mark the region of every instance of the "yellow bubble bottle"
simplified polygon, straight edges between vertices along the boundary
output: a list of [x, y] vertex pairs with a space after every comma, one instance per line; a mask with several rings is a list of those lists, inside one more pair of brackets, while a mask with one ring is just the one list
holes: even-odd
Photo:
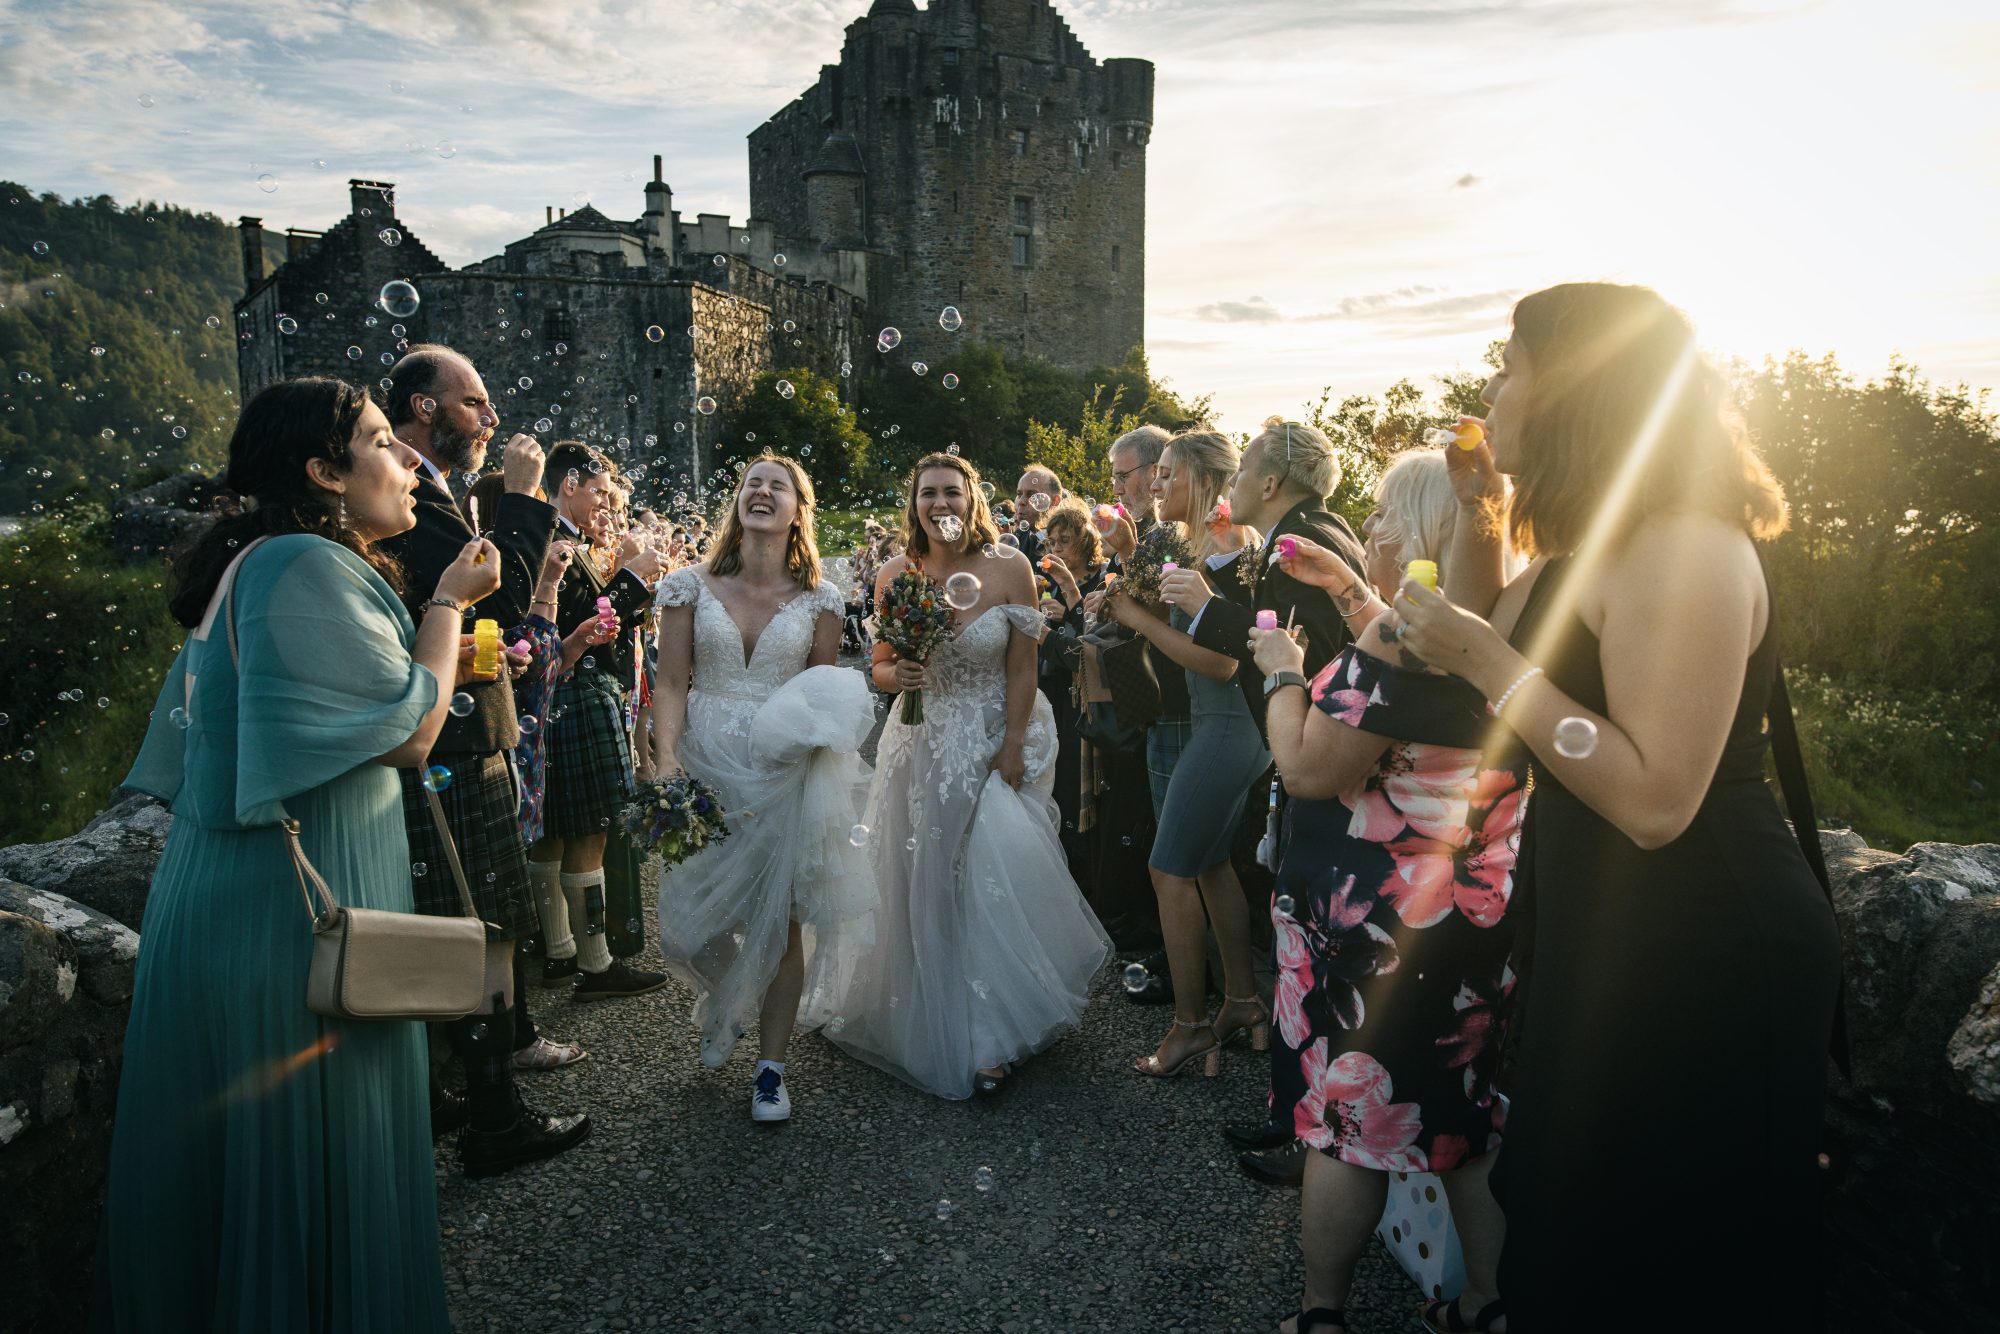
[[1405, 572], [1407, 579], [1422, 584], [1434, 592], [1438, 587], [1438, 568], [1434, 561], [1423, 559], [1412, 559], [1406, 566]]
[[475, 622], [473, 633], [474, 639], [473, 669], [476, 676], [487, 677], [497, 676], [500, 670], [501, 634], [498, 622], [492, 619], [480, 619]]

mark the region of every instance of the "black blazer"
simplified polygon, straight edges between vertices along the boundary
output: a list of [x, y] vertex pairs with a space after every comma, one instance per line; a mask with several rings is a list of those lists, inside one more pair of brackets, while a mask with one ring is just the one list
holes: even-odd
[[1344, 519], [1306, 501], [1287, 512], [1267, 536], [1250, 598], [1245, 601], [1219, 593], [1206, 604], [1192, 635], [1196, 644], [1239, 660], [1238, 682], [1262, 734], [1266, 726], [1262, 676], [1247, 645], [1257, 610], [1273, 610], [1281, 626], [1289, 620], [1305, 627], [1305, 672], [1312, 677], [1352, 640], [1327, 591], [1298, 582], [1275, 564], [1276, 539], [1286, 535], [1302, 536], [1340, 555], [1365, 578], [1366, 559], [1363, 548]]
[[[554, 508], [530, 495], [510, 493], [502, 497], [492, 530], [487, 534], [499, 553], [502, 586], [464, 614], [464, 632], [478, 619], [496, 619], [505, 633], [525, 620], [555, 523]], [[426, 471], [420, 471], [414, 527], [379, 544], [402, 564], [406, 580], [406, 602], [420, 622], [423, 606], [435, 592], [438, 580], [475, 533], [449, 491]], [[468, 683], [463, 689], [474, 701], [474, 709], [464, 717], [448, 715], [432, 753], [488, 754], [513, 748], [519, 738], [516, 706], [509, 676], [504, 670], [496, 681]], [[441, 688], [451, 691], [451, 682], [440, 682]]]
[[608, 581], [601, 578], [592, 562], [584, 556], [584, 540], [564, 524], [560, 535], [577, 543], [579, 552], [570, 565], [559, 592], [556, 622], [560, 633], [566, 635], [597, 613], [596, 602], [599, 597], [609, 597], [622, 626], [619, 639], [587, 653], [572, 672], [594, 672], [611, 674], [622, 679], [628, 674], [613, 667], [631, 663], [633, 646], [639, 633], [639, 623], [652, 603], [653, 591], [637, 576], [628, 570], [620, 570]]

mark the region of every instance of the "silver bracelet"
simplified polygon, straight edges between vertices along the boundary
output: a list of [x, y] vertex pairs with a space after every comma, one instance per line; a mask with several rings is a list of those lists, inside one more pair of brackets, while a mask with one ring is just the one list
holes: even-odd
[[1489, 705], [1489, 712], [1494, 716], [1499, 716], [1518, 689], [1533, 677], [1544, 674], [1544, 669], [1539, 666], [1532, 666], [1519, 675], [1495, 701]]

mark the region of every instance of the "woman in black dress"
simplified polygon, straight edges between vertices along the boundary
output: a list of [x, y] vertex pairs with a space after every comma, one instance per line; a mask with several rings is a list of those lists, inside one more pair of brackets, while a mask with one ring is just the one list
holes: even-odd
[[1533, 562], [1502, 590], [1500, 550], [1488, 524], [1459, 523], [1448, 600], [1406, 581], [1395, 604], [1402, 647], [1474, 684], [1530, 757], [1534, 780], [1521, 853], [1522, 977], [1512, 1112], [1493, 1185], [1508, 1220], [1498, 1280], [1513, 1331], [1747, 1327], [1689, 1303], [1690, 1291], [1769, 1294], [1757, 1327], [1817, 1328], [1817, 1167], [1826, 1058], [1838, 991], [1839, 947], [1832, 911], [1762, 778], [1763, 716], [1776, 669], [1776, 617], [1754, 542], [1783, 529], [1783, 493], [1725, 414], [1721, 378], [1701, 360], [1686, 318], [1647, 289], [1577, 283], [1532, 294], [1517, 305], [1502, 367], [1484, 391], [1490, 449], [1448, 450], [1462, 499], [1472, 510], [1498, 491], [1496, 472], [1514, 477], [1505, 528]]

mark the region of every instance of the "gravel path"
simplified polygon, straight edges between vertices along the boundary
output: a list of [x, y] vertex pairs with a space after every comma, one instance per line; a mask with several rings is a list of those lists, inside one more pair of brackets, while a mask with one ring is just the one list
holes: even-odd
[[[1102, 972], [1079, 1030], [1024, 1066], [997, 1097], [953, 1104], [918, 1092], [841, 1053], [815, 1033], [794, 1039], [786, 1068], [794, 1119], [760, 1127], [747, 1117], [755, 1029], [719, 1072], [700, 1066], [689, 992], [677, 982], [649, 996], [583, 1005], [537, 991], [536, 1019], [551, 1036], [582, 1041], [591, 1058], [564, 1071], [521, 1077], [525, 1096], [544, 1111], [589, 1111], [594, 1135], [560, 1157], [482, 1182], [463, 1179], [448, 1146], [438, 1156], [445, 1274], [459, 1331], [597, 1330], [858, 1331], [870, 1330], [1149, 1331], [1270, 1330], [1299, 1300], [1298, 1192], [1265, 1187], [1241, 1175], [1219, 1127], [1256, 1116], [1265, 1096], [1267, 1059], [1240, 1046], [1227, 1053], [1220, 1078], [1143, 1079], [1128, 1067], [1164, 1033], [1169, 1011], [1125, 1001], [1115, 965]], [[1415, 1287], [1377, 1243], [1370, 1243], [1349, 1308], [1353, 1334], [1414, 1328]]]

